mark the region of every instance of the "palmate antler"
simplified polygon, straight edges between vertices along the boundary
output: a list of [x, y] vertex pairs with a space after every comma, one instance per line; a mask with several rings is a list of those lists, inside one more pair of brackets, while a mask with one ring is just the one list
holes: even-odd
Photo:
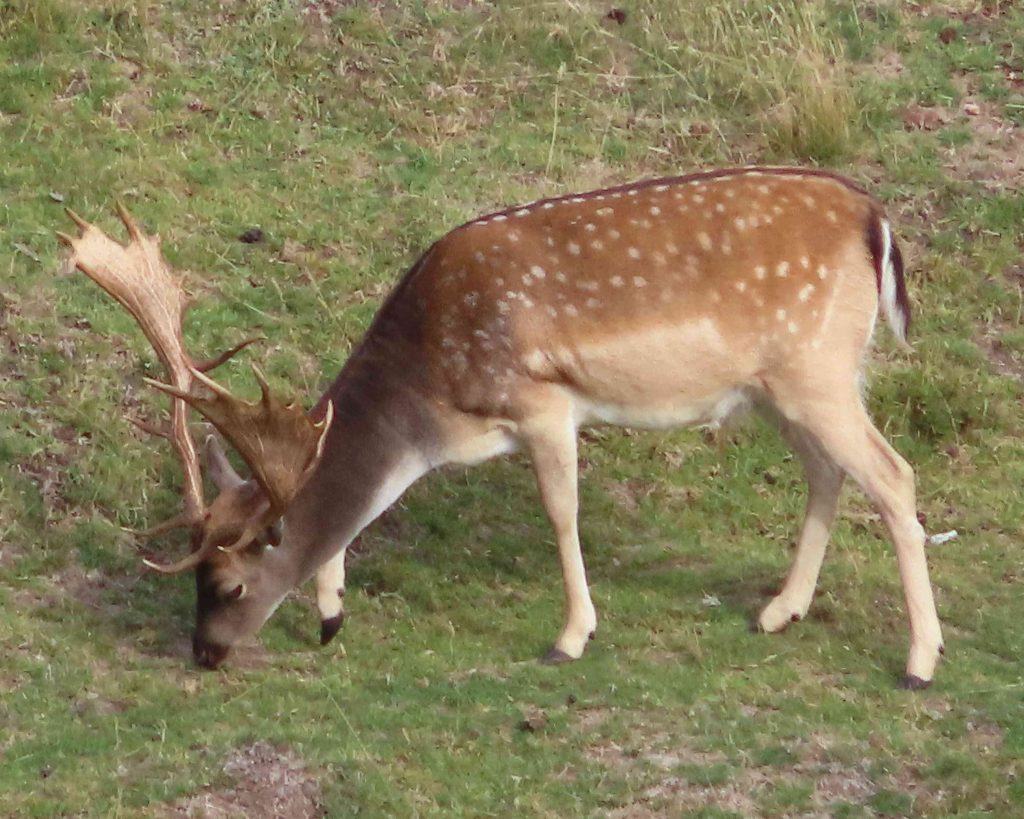
[[255, 365], [253, 371], [263, 395], [259, 402], [250, 403], [238, 398], [196, 368], [191, 371], [194, 379], [211, 393], [210, 397], [146, 378], [148, 384], [191, 405], [212, 423], [232, 445], [246, 463], [269, 501], [269, 506], [263, 514], [251, 519], [232, 545], [218, 548], [228, 552], [243, 548], [265, 527], [282, 516], [295, 496], [306, 482], [321, 457], [327, 431], [333, 418], [333, 404], [328, 402], [322, 419], [315, 423], [296, 402], [285, 403], [274, 397], [264, 376]]
[[[167, 371], [169, 383], [146, 381], [173, 396], [170, 428], [164, 432], [140, 423], [139, 427], [167, 438], [175, 448], [184, 470], [183, 512], [141, 534], [149, 537], [183, 525], [192, 527], [193, 553], [170, 565], [146, 564], [162, 572], [181, 572], [201, 562], [213, 546], [203, 538], [204, 524], [210, 514], [205, 502], [198, 453], [187, 424], [188, 404], [198, 409], [237, 448], [270, 502], [266, 512], [250, 520], [230, 549], [244, 547], [260, 529], [281, 516], [318, 462], [333, 412], [330, 406], [321, 422], [315, 424], [296, 403], [284, 404], [271, 396], [263, 376], [258, 375], [263, 392], [263, 402], [252, 405], [237, 398], [204, 374], [258, 339], [247, 339], [216, 358], [197, 362], [185, 351], [182, 335], [183, 317], [189, 302], [179, 280], [161, 255], [159, 235], [146, 236], [128, 212], [118, 203], [117, 211], [129, 234], [129, 245], [121, 245], [68, 209], [68, 214], [83, 232], [77, 238], [58, 232], [59, 238], [72, 248], [71, 262], [112, 296], [135, 318]], [[212, 400], [192, 392], [195, 382], [213, 392]]]

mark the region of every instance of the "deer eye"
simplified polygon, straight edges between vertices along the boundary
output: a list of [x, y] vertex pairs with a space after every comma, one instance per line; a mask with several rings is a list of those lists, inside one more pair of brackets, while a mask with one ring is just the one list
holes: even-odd
[[246, 587], [244, 583], [243, 584], [239, 584], [229, 591], [224, 597], [225, 600], [237, 600], [243, 598], [246, 592]]

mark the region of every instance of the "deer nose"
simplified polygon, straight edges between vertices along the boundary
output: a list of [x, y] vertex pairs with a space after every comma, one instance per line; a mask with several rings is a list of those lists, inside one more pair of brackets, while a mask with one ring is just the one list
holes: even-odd
[[229, 652], [229, 647], [206, 641], [202, 639], [199, 635], [195, 635], [193, 639], [193, 652], [196, 663], [203, 668], [211, 670], [216, 669], [226, 658]]

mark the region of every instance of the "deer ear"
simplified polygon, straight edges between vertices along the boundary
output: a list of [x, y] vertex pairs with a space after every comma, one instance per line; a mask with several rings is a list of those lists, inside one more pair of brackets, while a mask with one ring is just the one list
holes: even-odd
[[222, 491], [237, 487], [245, 482], [233, 468], [220, 444], [217, 436], [210, 434], [206, 439], [204, 446], [204, 458], [208, 473], [218, 489]]

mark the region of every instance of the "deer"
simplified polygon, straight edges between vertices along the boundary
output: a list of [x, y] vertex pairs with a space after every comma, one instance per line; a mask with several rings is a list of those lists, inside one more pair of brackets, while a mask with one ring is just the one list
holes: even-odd
[[[809, 613], [845, 477], [850, 476], [876, 507], [895, 548], [911, 640], [902, 686], [917, 690], [929, 685], [944, 647], [925, 556], [925, 533], [917, 518], [914, 471], [877, 430], [865, 408], [859, 382], [879, 314], [904, 348], [911, 315], [902, 257], [880, 202], [849, 178], [819, 169], [750, 166], [703, 171], [544, 199], [478, 217], [447, 233], [421, 255], [385, 300], [336, 378], [310, 410], [274, 395], [257, 366], [253, 368], [262, 397], [247, 402], [207, 375], [253, 341], [249, 338], [216, 358], [197, 362], [185, 349], [182, 320], [189, 301], [181, 278], [162, 257], [159, 235], [147, 235], [121, 205], [117, 206], [130, 240], [123, 245], [69, 210], [80, 235], [58, 234], [71, 249], [70, 260], [134, 316], [167, 372], [167, 381], [146, 380], [171, 398], [170, 426], [139, 425], [170, 440], [184, 470], [182, 511], [142, 534], [153, 537], [182, 526], [189, 532], [189, 553], [169, 563], [145, 560], [158, 573], [196, 572], [196, 618], [192, 648], [198, 665], [216, 669], [239, 642], [254, 636], [291, 591], [313, 578], [324, 645], [338, 632], [344, 618], [345, 552], [356, 536], [422, 476], [447, 464], [470, 465], [518, 451], [528, 454], [557, 546], [564, 590], [564, 625], [543, 661], [554, 664], [580, 659], [597, 626], [578, 531], [578, 429], [599, 423], [651, 429], [717, 424], [747, 407], [771, 418], [802, 464], [808, 489], [805, 516], [786, 581], [755, 619], [759, 631], [777, 633]], [[203, 463], [189, 423], [191, 408], [233, 447], [251, 474], [245, 479], [235, 471], [214, 433], [205, 437]], [[219, 492], [209, 504], [204, 497], [203, 468]]]

